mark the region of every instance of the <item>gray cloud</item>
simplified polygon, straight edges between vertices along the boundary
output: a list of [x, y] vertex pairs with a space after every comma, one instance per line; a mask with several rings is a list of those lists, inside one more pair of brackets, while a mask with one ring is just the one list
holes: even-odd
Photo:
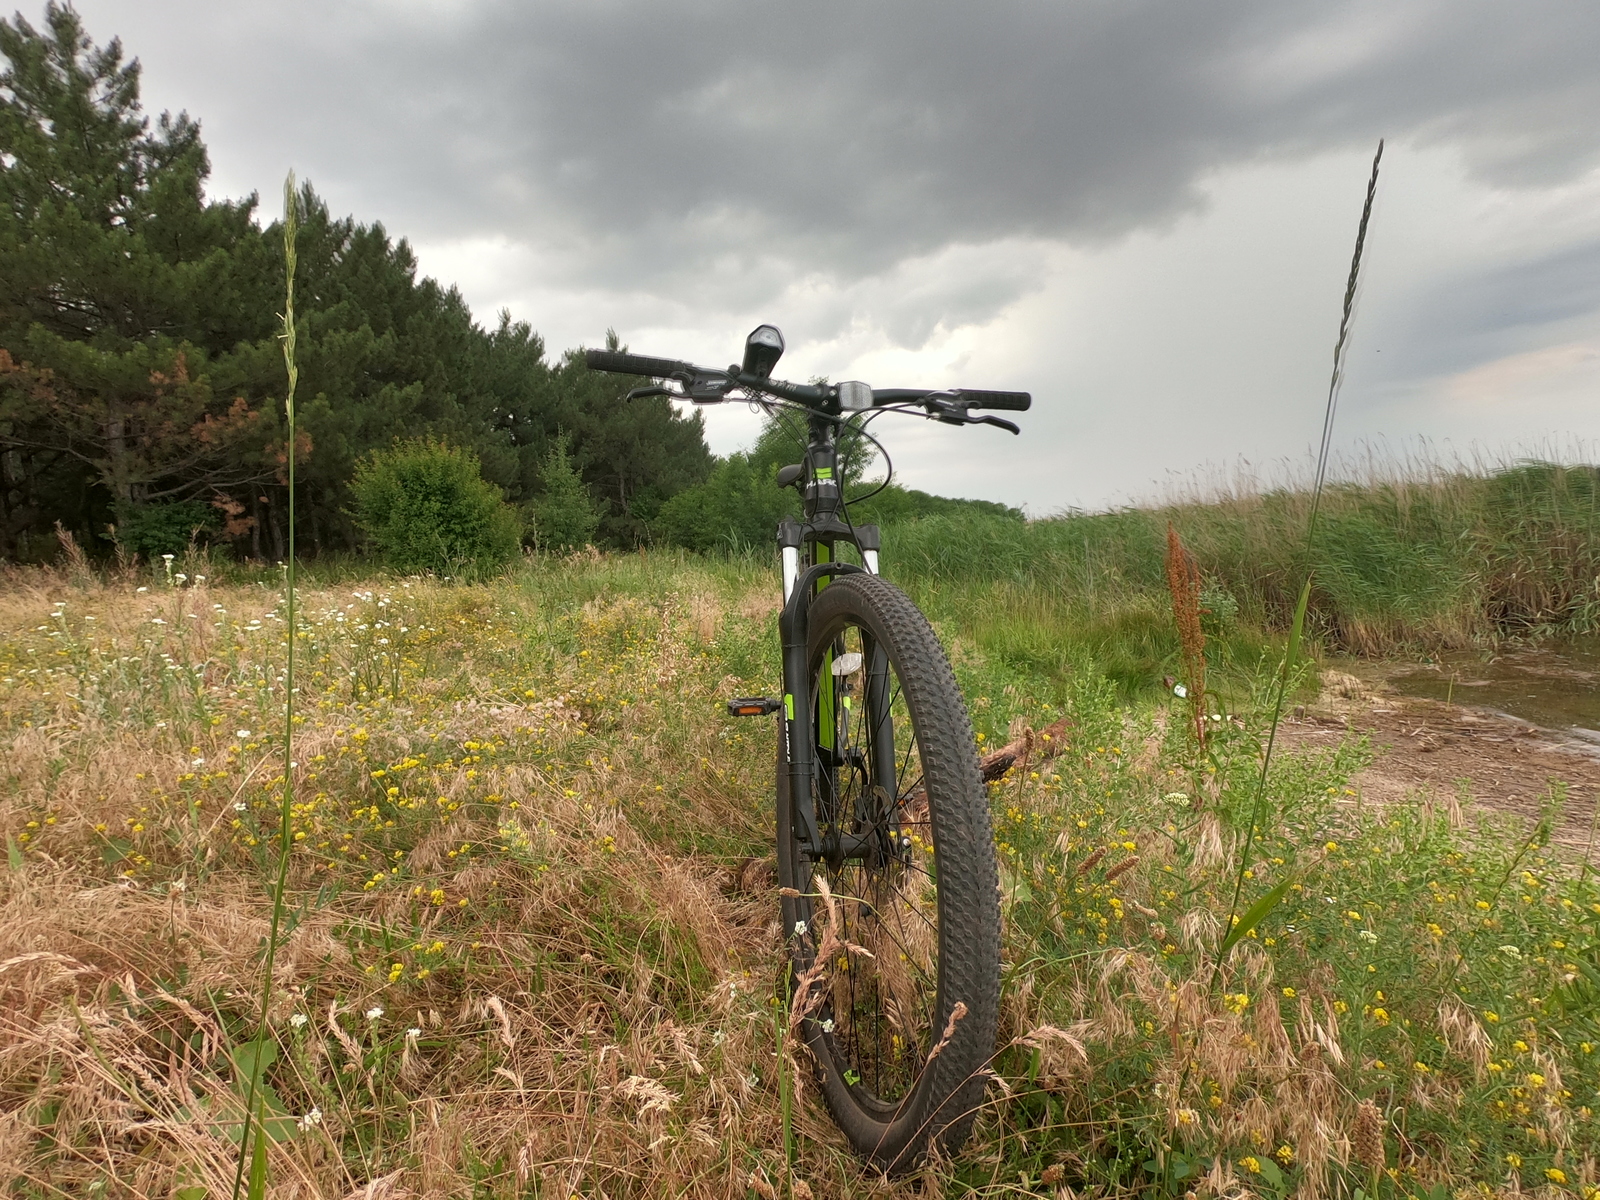
[[234, 94], [227, 119], [282, 147], [335, 188], [359, 177], [407, 233], [432, 239], [488, 231], [544, 246], [546, 269], [584, 285], [696, 292], [738, 309], [784, 285], [799, 264], [850, 281], [951, 244], [1031, 235], [1090, 243], [1171, 219], [1201, 203], [1196, 183], [1230, 163], [1372, 143], [1381, 134], [1460, 144], [1477, 173], [1505, 186], [1536, 186], [1568, 178], [1595, 162], [1600, 143], [1600, 7], [1557, 1], [1514, 5], [1027, 2], [972, 4], [823, 2], [800, 6], [738, 1], [501, 4], [282, 6], [247, 17], [228, 5], [198, 16], [239, 60], [277, 61], [285, 95]]
[[949, 243], [1026, 235], [1098, 240], [1171, 218], [1197, 204], [1196, 180], [1231, 161], [1373, 142], [1379, 133], [1458, 141], [1484, 176], [1515, 186], [1565, 178], [1595, 161], [1600, 105], [1600, 9], [1567, 3], [1508, 6], [1365, 6], [1125, 3], [934, 5], [925, 2], [786, 6], [730, 2], [687, 5], [632, 4], [494, 5], [422, 39], [375, 38], [359, 71], [385, 106], [408, 79], [420, 103], [407, 106], [419, 141], [443, 148], [451, 168], [415, 181], [430, 190], [489, 177], [475, 204], [478, 222], [511, 230], [530, 206], [587, 249], [582, 273], [620, 284], [726, 264], [743, 276], [800, 261], [855, 278]]
[[1388, 332], [1384, 368], [1378, 379], [1410, 379], [1463, 370], [1565, 336], [1562, 328], [1583, 323], [1600, 309], [1600, 238], [1569, 242], [1558, 250], [1534, 254], [1508, 262], [1450, 271], [1420, 287]]
[[[1033, 388], [1040, 399], [1022, 443], [961, 441], [966, 487], [1036, 504], [1097, 503], [1172, 465], [1299, 453], [1313, 438], [1366, 160], [1380, 134], [1392, 145], [1342, 426], [1357, 436], [1410, 436], [1439, 422], [1457, 438], [1523, 436], [1528, 421], [1465, 405], [1448, 381], [1469, 368], [1554, 344], [1598, 344], [1600, 104], [1600, 6], [1568, 1], [1353, 0], [1345, 3], [1141, 0], [889, 0], [782, 5], [761, 0], [283, 0], [269, 7], [196, 0], [75, 0], [97, 40], [118, 32], [146, 65], [146, 101], [200, 116], [224, 192], [274, 191], [291, 164], [334, 206], [414, 239], [427, 269], [461, 281], [480, 313], [506, 302], [563, 348], [615, 326], [636, 349], [719, 362], [757, 318], [785, 325], [794, 373]], [[1586, 358], [1551, 371], [1548, 428], [1600, 432], [1575, 404]], [[948, 437], [905, 433], [908, 479], [948, 480]], [[726, 450], [750, 432], [748, 413], [711, 413], [713, 443]], [[1537, 390], [1537, 355], [1506, 388]]]

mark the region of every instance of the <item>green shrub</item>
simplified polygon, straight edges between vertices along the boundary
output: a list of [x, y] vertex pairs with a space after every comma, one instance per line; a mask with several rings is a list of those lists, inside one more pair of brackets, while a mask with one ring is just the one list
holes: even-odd
[[798, 515], [799, 501], [793, 490], [779, 490], [774, 482], [778, 464], [760, 462], [751, 455], [736, 453], [716, 465], [708, 481], [682, 491], [664, 503], [654, 524], [657, 535], [668, 543], [701, 552], [724, 551], [738, 553], [773, 544], [777, 523], [785, 516]]
[[119, 512], [113, 540], [125, 551], [153, 559], [165, 554], [179, 555], [195, 540], [218, 527], [217, 511], [201, 501], [190, 500], [157, 504], [131, 505]]
[[522, 527], [513, 509], [504, 503], [500, 489], [482, 478], [477, 455], [429, 438], [398, 442], [388, 450], [374, 451], [358, 462], [352, 484], [356, 522], [390, 568], [400, 572], [479, 577], [489, 574], [519, 556]]

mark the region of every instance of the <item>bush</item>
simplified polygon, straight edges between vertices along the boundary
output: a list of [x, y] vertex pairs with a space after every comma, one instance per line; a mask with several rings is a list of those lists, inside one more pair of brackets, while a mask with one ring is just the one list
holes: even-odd
[[500, 489], [482, 478], [477, 455], [430, 438], [398, 442], [388, 450], [374, 451], [358, 462], [352, 484], [356, 522], [390, 567], [398, 572], [481, 577], [515, 559], [520, 551], [521, 526], [514, 510], [504, 503]]
[[665, 501], [654, 524], [657, 535], [668, 543], [699, 552], [728, 551], [736, 553], [772, 545], [779, 519], [799, 514], [798, 498], [792, 490], [779, 490], [775, 484], [776, 465], [757, 461], [751, 455], [736, 453], [718, 463], [707, 482], [685, 490]]
[[161, 504], [131, 505], [119, 512], [113, 540], [125, 551], [140, 555], [147, 559], [154, 559], [164, 554], [181, 555], [192, 541], [215, 529], [218, 524], [218, 513], [204, 502], [189, 500]]

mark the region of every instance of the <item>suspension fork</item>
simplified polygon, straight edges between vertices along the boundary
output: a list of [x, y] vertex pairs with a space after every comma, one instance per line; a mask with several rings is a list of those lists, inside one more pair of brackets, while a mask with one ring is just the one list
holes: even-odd
[[859, 839], [845, 838], [841, 844], [835, 829], [833, 855], [827, 854], [816, 818], [816, 740], [811, 725], [812, 701], [807, 649], [809, 640], [809, 608], [816, 585], [832, 576], [862, 572], [860, 565], [838, 562], [823, 562], [812, 565], [800, 575], [779, 616], [784, 681], [783, 722], [785, 753], [790, 784], [790, 798], [803, 840], [802, 851], [812, 858], [859, 856], [859, 848], [850, 843]]
[[898, 830], [900, 802], [897, 757], [892, 716], [892, 678], [886, 650], [873, 638], [864, 674], [863, 701], [865, 711], [863, 719], [868, 723], [868, 740], [872, 755], [873, 776], [869, 781], [869, 792], [875, 802], [872, 824], [876, 828], [881, 822]]

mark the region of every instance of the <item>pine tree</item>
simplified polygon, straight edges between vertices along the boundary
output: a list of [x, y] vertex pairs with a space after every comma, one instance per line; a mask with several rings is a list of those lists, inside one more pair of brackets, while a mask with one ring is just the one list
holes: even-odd
[[[54, 552], [54, 521], [91, 537], [112, 523], [165, 529], [203, 504], [228, 517], [219, 535], [243, 541], [246, 553], [280, 557], [285, 544], [281, 357], [273, 323], [284, 281], [279, 228], [255, 225], [255, 200], [213, 201], [203, 193], [210, 168], [198, 125], [185, 114], [148, 119], [140, 106], [138, 61], [125, 61], [118, 40], [96, 48], [72, 8], [51, 2], [39, 30], [19, 16], [0, 27], [0, 558]], [[544, 479], [553, 445], [586, 489], [586, 517], [560, 538], [624, 545], [641, 541], [664, 499], [705, 478], [712, 464], [698, 413], [685, 417], [663, 398], [623, 403], [623, 380], [587, 371], [575, 353], [552, 365], [532, 327], [503, 313], [496, 329], [479, 327], [459, 291], [418, 275], [413, 251], [379, 225], [334, 217], [307, 183], [300, 194], [299, 269], [300, 443], [295, 447], [301, 543], [314, 551], [358, 545], [351, 484], [358, 460], [400, 438], [431, 437], [472, 451], [486, 479], [516, 505], [553, 495]]]
[[[117, 349], [158, 336], [200, 345], [223, 345], [271, 334], [271, 279], [241, 288], [248, 275], [231, 259], [242, 243], [260, 242], [251, 218], [256, 201], [208, 202], [202, 192], [210, 167], [197, 124], [185, 113], [160, 115], [153, 130], [139, 103], [139, 62], [124, 63], [118, 39], [99, 49], [87, 37], [75, 10], [52, 3], [46, 9], [46, 28], [37, 31], [20, 16], [0, 24], [0, 52], [9, 64], [0, 77], [0, 150], [6, 164], [0, 175], [0, 328], [9, 346], [35, 326], [51, 337]], [[257, 245], [255, 264], [267, 261]]]
[[95, 524], [90, 517], [169, 500], [187, 500], [270, 477], [275, 466], [252, 399], [215, 391], [206, 372], [207, 347], [269, 332], [272, 308], [269, 292], [237, 282], [251, 277], [234, 252], [255, 248], [261, 236], [250, 220], [254, 202], [207, 204], [201, 190], [209, 168], [197, 125], [185, 115], [162, 115], [153, 130], [139, 107], [139, 64], [123, 62], [118, 41], [96, 49], [72, 8], [49, 4], [43, 31], [21, 19], [0, 23], [0, 52], [8, 65], [0, 77], [0, 459], [0, 554], [7, 550], [20, 522], [51, 506], [80, 528]]
[[556, 438], [542, 462], [540, 473], [540, 493], [527, 505], [536, 547], [542, 551], [557, 551], [581, 548], [592, 540], [599, 521], [599, 514], [588, 489], [569, 458], [566, 437]]

